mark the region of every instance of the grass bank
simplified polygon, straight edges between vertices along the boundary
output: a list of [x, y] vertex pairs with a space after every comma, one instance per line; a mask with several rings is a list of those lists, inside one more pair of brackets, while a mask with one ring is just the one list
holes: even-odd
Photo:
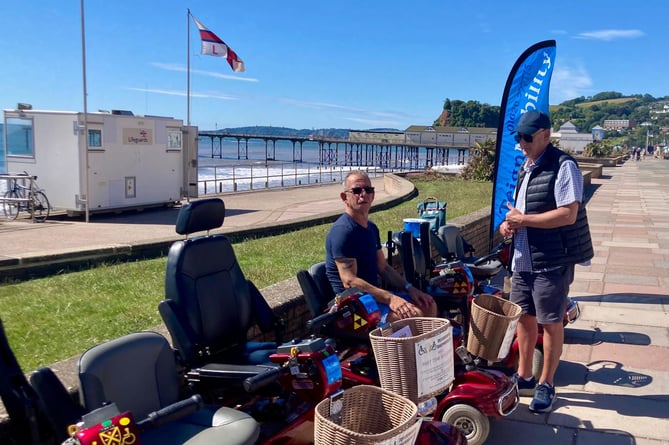
[[[90, 346], [126, 333], [150, 328], [162, 323], [156, 307], [163, 296], [164, 278], [166, 258], [105, 265], [88, 270], [0, 286], [0, 314], [13, 349], [23, 369], [29, 371], [79, 354]], [[280, 235], [247, 239], [234, 244], [234, 248], [242, 269], [248, 278], [261, 288], [294, 276], [297, 271], [324, 258], [324, 239], [331, 224], [322, 224]], [[389, 209], [373, 213], [371, 217], [377, 224], [383, 237], [387, 231], [401, 231], [403, 218], [416, 217], [416, 204], [430, 195], [447, 202], [447, 219], [470, 213], [489, 205], [492, 191], [492, 183], [467, 182], [441, 175], [421, 175], [409, 178], [419, 190], [418, 197]]]

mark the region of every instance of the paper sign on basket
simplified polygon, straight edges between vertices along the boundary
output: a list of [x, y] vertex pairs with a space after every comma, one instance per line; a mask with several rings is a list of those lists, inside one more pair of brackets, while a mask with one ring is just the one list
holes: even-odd
[[405, 326], [399, 329], [391, 334], [390, 337], [397, 338], [406, 338], [414, 336], [409, 325], [405, 325]]
[[423, 420], [417, 420], [414, 424], [406, 430], [394, 437], [390, 439], [385, 440], [375, 443], [378, 445], [413, 445], [418, 434], [422, 421]]
[[452, 326], [449, 326], [445, 331], [431, 338], [415, 343], [416, 374], [417, 378], [417, 394], [419, 398], [424, 395], [442, 391], [454, 380], [454, 364], [452, 330]]
[[517, 325], [519, 320], [517, 319], [510, 322], [505, 333], [505, 335], [500, 347], [498, 354], [498, 359], [503, 360], [508, 354], [510, 350], [514, 337]]

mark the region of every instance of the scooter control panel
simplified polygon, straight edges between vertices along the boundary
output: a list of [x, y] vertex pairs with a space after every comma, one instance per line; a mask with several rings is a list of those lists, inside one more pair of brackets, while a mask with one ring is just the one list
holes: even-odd
[[325, 349], [325, 341], [321, 338], [312, 337], [307, 339], [297, 339], [281, 344], [277, 349], [277, 354], [290, 354], [293, 348], [297, 348], [300, 352], [304, 353], [313, 352], [319, 351]]

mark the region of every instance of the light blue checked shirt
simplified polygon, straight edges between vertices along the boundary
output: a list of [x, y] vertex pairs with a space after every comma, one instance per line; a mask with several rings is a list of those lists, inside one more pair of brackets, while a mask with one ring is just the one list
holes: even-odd
[[[554, 194], [557, 207], [568, 205], [576, 201], [581, 202], [583, 194], [583, 177], [574, 161], [569, 160], [562, 163], [558, 172], [555, 184]], [[532, 266], [526, 227], [521, 227], [516, 232], [514, 236], [514, 252], [512, 262], [512, 270], [515, 272], [545, 272], [553, 269], [532, 270]], [[522, 213], [525, 214], [526, 192], [531, 173], [543, 156], [543, 152], [535, 163], [531, 163], [529, 159], [524, 162], [522, 167], [526, 173], [519, 189], [515, 207]]]

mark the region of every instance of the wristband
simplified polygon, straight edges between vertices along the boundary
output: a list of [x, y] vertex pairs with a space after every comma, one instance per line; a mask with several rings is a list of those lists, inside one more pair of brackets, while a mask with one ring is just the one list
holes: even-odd
[[404, 285], [404, 287], [405, 291], [409, 291], [410, 288], [413, 287], [412, 283], [408, 282], [408, 283]]

